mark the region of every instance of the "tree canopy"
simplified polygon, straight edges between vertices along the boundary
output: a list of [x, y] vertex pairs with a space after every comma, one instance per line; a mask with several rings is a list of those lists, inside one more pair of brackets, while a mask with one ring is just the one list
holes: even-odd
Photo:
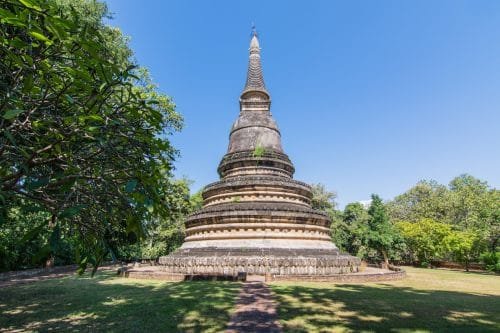
[[[343, 211], [336, 210], [329, 204], [316, 205], [329, 214], [332, 220], [331, 230], [333, 242], [342, 250], [371, 261], [378, 261], [380, 254], [386, 263], [390, 259], [412, 263], [418, 263], [425, 266], [441, 260], [451, 260], [461, 263], [468, 269], [470, 262], [483, 258], [488, 267], [498, 270], [498, 240], [500, 236], [500, 191], [489, 187], [487, 183], [469, 175], [465, 174], [456, 177], [446, 186], [433, 181], [421, 181], [404, 193], [385, 203], [375, 194], [368, 209], [358, 202], [347, 204]], [[322, 191], [312, 192], [316, 196], [313, 202], [326, 202], [324, 193], [331, 193], [323, 186], [315, 186]]]
[[38, 218], [29, 221], [26, 231], [32, 235], [50, 226], [51, 233], [43, 252], [48, 255], [56, 250], [57, 240], [67, 234], [79, 238], [81, 261], [97, 264], [103, 256], [132, 234], [136, 237], [143, 235], [143, 222], [168, 217], [171, 211], [165, 200], [170, 196], [172, 164], [177, 154], [167, 138], [172, 132], [181, 129], [182, 120], [170, 98], [159, 91], [150, 78], [147, 71], [132, 60], [133, 54], [121, 32], [103, 23], [103, 18], [110, 16], [106, 7], [102, 2], [80, 0], [8, 0], [0, 8], [0, 163], [0, 223], [6, 224], [15, 215], [35, 210], [41, 212]]
[[386, 208], [380, 197], [376, 194], [372, 194], [371, 199], [371, 203], [368, 212], [369, 217], [368, 222], [368, 230], [367, 237], [368, 243], [371, 248], [375, 249], [381, 253], [384, 259], [385, 264], [388, 265], [389, 261], [389, 255], [390, 251], [396, 248], [397, 244], [401, 242], [399, 234], [394, 226], [391, 222], [387, 213]]

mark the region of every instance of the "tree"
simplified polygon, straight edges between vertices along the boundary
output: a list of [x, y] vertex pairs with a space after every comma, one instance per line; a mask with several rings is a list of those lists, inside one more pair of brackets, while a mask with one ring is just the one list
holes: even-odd
[[387, 204], [388, 212], [391, 219], [397, 221], [408, 221], [415, 222], [424, 218], [428, 218], [441, 221], [446, 219], [450, 208], [450, 194], [448, 188], [432, 180], [430, 181], [421, 181], [404, 193], [397, 196]]
[[371, 197], [372, 199], [368, 212], [369, 216], [368, 225], [369, 228], [367, 236], [369, 246], [379, 252], [383, 257], [385, 266], [388, 267], [389, 261], [389, 252], [401, 241], [397, 230], [390, 221], [384, 205], [380, 197], [373, 193]]
[[149, 231], [145, 239], [140, 245], [138, 254], [143, 258], [158, 258], [159, 256], [166, 255], [179, 247], [183, 243], [185, 235], [185, 220], [187, 215], [201, 208], [201, 192], [198, 192], [191, 196], [189, 188], [191, 181], [183, 178], [172, 183], [170, 190], [171, 192], [167, 197], [166, 204], [169, 209], [173, 213], [167, 217], [151, 221], [147, 228]]
[[41, 250], [47, 242], [50, 234], [48, 225], [44, 224], [46, 228], [38, 231], [36, 236], [31, 237], [29, 232], [32, 230], [32, 225], [36, 225], [43, 224], [48, 218], [47, 214], [36, 209], [30, 209], [25, 205], [19, 205], [11, 208], [7, 213], [8, 218], [2, 225], [0, 229], [0, 271], [7, 271], [18, 268], [28, 268], [32, 266], [34, 262], [39, 263], [36, 256]]
[[349, 226], [345, 223], [343, 219], [343, 212], [335, 209], [331, 209], [326, 212], [329, 216], [331, 221], [330, 230], [332, 242], [342, 251], [349, 251], [348, 247], [349, 245], [349, 239], [350, 233]]
[[200, 190], [190, 196], [190, 200], [191, 210], [192, 212], [196, 211], [202, 208], [203, 207], [203, 203], [202, 190]]
[[368, 235], [369, 229], [368, 222], [370, 217], [367, 211], [360, 202], [350, 203], [345, 207], [343, 214], [343, 221], [348, 229], [345, 249], [350, 253], [360, 257], [367, 257], [368, 251]]
[[448, 242], [452, 236], [452, 230], [450, 225], [432, 220], [433, 219], [423, 219], [417, 222], [407, 222], [409, 221], [399, 222], [396, 224], [399, 229], [412, 256], [417, 258], [421, 265], [425, 266], [429, 265], [432, 261], [444, 256], [450, 249]]
[[49, 216], [42, 224], [30, 226], [32, 230], [41, 230], [48, 225], [52, 231], [50, 238], [55, 242], [63, 233], [78, 234], [81, 263], [92, 262], [96, 268], [110, 250], [130, 238], [131, 232], [141, 237], [143, 233], [143, 222], [170, 216], [171, 212], [165, 202], [169, 195], [172, 164], [177, 153], [166, 137], [181, 127], [182, 120], [170, 98], [160, 93], [150, 80], [147, 71], [138, 67], [131, 59], [132, 53], [120, 30], [103, 25], [102, 18], [108, 16], [106, 6], [101, 2], [80, 0], [9, 0], [0, 10], [0, 134], [0, 215], [3, 221], [9, 218], [8, 212], [16, 205], [35, 207]]
[[473, 257], [473, 249], [478, 237], [475, 233], [468, 231], [454, 231], [443, 241], [449, 248], [452, 253], [454, 259], [459, 262], [463, 264], [466, 271], [469, 271], [469, 265]]
[[346, 250], [345, 246], [348, 235], [347, 227], [342, 220], [342, 212], [336, 210], [336, 204], [335, 200], [338, 195], [334, 192], [326, 189], [325, 185], [319, 183], [311, 185], [312, 194], [312, 198], [311, 202], [312, 208], [322, 211], [329, 215], [331, 222], [330, 228], [331, 232], [331, 237], [334, 244], [342, 250]]
[[497, 247], [499, 246], [500, 234], [500, 190], [494, 189], [488, 190], [485, 200], [484, 205], [482, 205], [479, 215], [481, 220], [483, 221], [483, 228], [485, 236], [487, 240], [488, 245], [488, 249], [491, 253], [497, 251]]
[[[496, 245], [500, 236], [500, 198], [499, 191], [495, 189], [490, 189], [487, 183], [467, 174], [463, 174], [453, 179], [449, 184], [451, 195], [451, 206], [449, 218], [455, 229], [460, 230], [466, 233], [475, 235], [475, 239], [468, 255], [478, 258], [481, 252], [486, 250], [495, 251]], [[463, 244], [468, 237], [463, 236], [459, 243]], [[464, 262], [468, 265], [468, 259]]]
[[464, 174], [454, 178], [447, 187], [439, 184], [434, 181], [422, 181], [403, 194], [398, 196], [392, 201], [388, 203], [388, 209], [391, 219], [395, 221], [403, 221], [419, 223], [422, 219], [431, 219], [437, 222], [450, 224], [453, 230], [475, 233], [476, 237], [471, 254], [476, 260], [480, 253], [486, 250], [495, 252], [500, 235], [500, 195], [498, 189], [491, 189], [486, 182], [467, 174]]
[[312, 189], [312, 208], [327, 212], [327, 211], [336, 209], [336, 204], [335, 200], [337, 196], [336, 192], [330, 191], [326, 189], [325, 185], [319, 183], [311, 185]]
[[465, 229], [482, 227], [480, 218], [482, 209], [486, 203], [486, 196], [488, 191], [488, 187], [487, 183], [467, 174], [463, 174], [455, 178], [450, 182], [449, 186], [452, 193], [452, 210], [451, 219], [453, 224], [461, 226]]

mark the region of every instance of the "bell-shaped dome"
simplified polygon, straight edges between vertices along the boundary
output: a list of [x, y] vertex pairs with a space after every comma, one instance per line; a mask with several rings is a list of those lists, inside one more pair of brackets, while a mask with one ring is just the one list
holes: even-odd
[[276, 123], [269, 112], [265, 112], [245, 111], [246, 112], [241, 112], [239, 117], [235, 122], [231, 131], [228, 149], [228, 153], [244, 151], [252, 151], [256, 149], [262, 149], [268, 151], [274, 151], [282, 153], [281, 136]]

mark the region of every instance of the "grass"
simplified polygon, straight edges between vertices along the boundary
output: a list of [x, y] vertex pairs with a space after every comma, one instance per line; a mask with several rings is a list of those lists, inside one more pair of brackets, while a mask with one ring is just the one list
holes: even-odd
[[500, 277], [488, 274], [441, 270], [410, 268], [406, 268], [408, 276], [404, 280], [380, 283], [358, 284], [298, 283], [275, 283], [271, 285], [273, 291], [279, 304], [279, 316], [286, 332], [500, 332]]
[[221, 332], [229, 319], [239, 285], [238, 283], [197, 281], [189, 282], [166, 282], [120, 278], [108, 273], [100, 273], [96, 278], [82, 277], [68, 277], [9, 287], [0, 289], [0, 332], [17, 330], [42, 332], [49, 331], [122, 332]]
[[[500, 332], [500, 277], [486, 274], [441, 270], [407, 268], [408, 277], [402, 281], [362, 284], [295, 283], [272, 283], [271, 287], [279, 304], [278, 314], [286, 332]], [[97, 278], [81, 277], [67, 277], [8, 287], [0, 288], [0, 331], [19, 331], [150, 332], [222, 332], [229, 320], [240, 284], [229, 282], [194, 281], [190, 282], [167, 282], [119, 278], [109, 272], [99, 272]]]

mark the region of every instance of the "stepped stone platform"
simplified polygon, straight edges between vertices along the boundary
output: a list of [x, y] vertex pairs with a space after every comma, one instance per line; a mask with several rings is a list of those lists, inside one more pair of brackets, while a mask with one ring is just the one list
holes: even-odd
[[173, 255], [159, 258], [159, 263], [164, 266], [165, 271], [187, 274], [203, 274], [227, 276], [237, 276], [241, 271], [250, 274], [264, 275], [268, 274], [293, 276], [298, 275], [325, 275], [349, 273], [356, 272], [360, 260], [349, 255], [342, 255], [335, 249], [311, 249], [263, 248], [195, 248], [181, 249]]
[[327, 275], [314, 275], [310, 274], [296, 275], [270, 274], [265, 275], [253, 274], [248, 274], [241, 276], [222, 276], [218, 274], [190, 274], [172, 273], [168, 271], [160, 265], [158, 266], [152, 266], [132, 267], [120, 270], [119, 275], [130, 278], [145, 279], [153, 279], [157, 280], [179, 282], [199, 279], [214, 280], [254, 281], [265, 282], [318, 282], [341, 283], [356, 283], [379, 282], [397, 280], [403, 279], [406, 275], [405, 271], [401, 269], [392, 270], [373, 267], [367, 267], [362, 271], [350, 273]]
[[235, 277], [247, 274], [282, 277], [315, 276], [334, 276], [359, 272], [360, 260], [347, 254], [342, 254], [331, 240], [331, 223], [328, 214], [312, 208], [312, 189], [308, 184], [293, 179], [295, 167], [282, 148], [280, 131], [270, 111], [271, 99], [264, 82], [260, 58], [260, 46], [255, 32], [251, 40], [246, 84], [240, 97], [240, 113], [230, 131], [228, 148], [217, 169], [221, 179], [206, 186], [202, 192], [203, 208], [188, 217], [185, 224], [186, 236], [182, 247], [170, 255], [158, 258], [164, 274], [192, 276], [206, 276]]

